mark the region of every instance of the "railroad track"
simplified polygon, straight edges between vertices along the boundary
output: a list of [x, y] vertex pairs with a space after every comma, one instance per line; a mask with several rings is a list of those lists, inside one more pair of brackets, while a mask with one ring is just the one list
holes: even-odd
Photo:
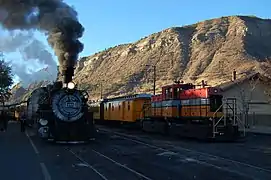
[[[116, 173], [119, 172], [126, 174], [122, 177], [117, 179], [126, 179], [125, 177], [130, 177], [127, 179], [131, 180], [153, 180], [153, 179], [123, 164], [122, 164], [115, 159], [111, 158], [104, 154], [90, 147], [91, 146], [82, 145], [76, 146], [78, 145], [72, 145], [68, 144], [70, 145], [58, 146], [57, 144], [58, 147], [77, 159], [79, 161], [73, 166], [80, 166], [78, 165], [79, 163], [81, 167], [85, 167], [89, 169], [90, 169], [91, 173], [87, 174], [84, 178], [88, 177], [93, 179], [96, 180], [93, 176], [93, 171], [99, 178], [97, 179], [107, 180], [115, 179], [117, 178], [111, 178], [115, 176], [111, 174], [106, 172], [108, 169], [112, 168], [115, 170], [121, 170], [119, 171], [113, 173], [118, 174]], [[96, 155], [96, 164], [92, 162], [90, 157], [86, 158], [84, 157], [79, 153], [77, 153], [77, 150], [81, 150], [83, 148], [82, 147], [86, 148], [90, 151], [89, 152]], [[26, 131], [26, 135], [30, 142], [36, 154], [40, 155], [41, 154], [31, 137], [36, 135], [32, 132], [30, 132]], [[46, 180], [50, 180], [52, 179], [47, 168], [46, 169], [45, 163], [41, 163], [41, 165], [42, 171], [46, 170], [44, 174], [44, 176]], [[100, 163], [97, 166], [97, 162], [102, 162]]]
[[166, 154], [184, 159], [191, 162], [221, 170], [229, 173], [233, 173], [242, 177], [250, 179], [271, 179], [271, 170], [257, 166], [247, 163], [238, 161], [231, 159], [203, 152], [198, 151], [191, 149], [181, 147], [166, 143], [163, 143], [163, 145], [156, 145], [145, 140], [135, 135], [129, 135], [122, 132], [117, 132], [113, 130], [109, 130], [105, 128], [100, 127], [99, 130], [101, 132], [114, 134], [116, 136], [125, 140], [140, 144], [148, 147], [154, 149], [162, 151], [161, 155]]
[[[246, 163], [210, 154], [174, 145], [167, 141], [161, 145], [161, 143], [151, 142], [152, 138], [150, 136], [147, 140], [140, 136], [140, 134], [136, 135], [127, 134], [124, 132], [118, 132], [114, 129], [99, 128], [99, 131], [110, 137], [117, 137], [117, 141], [121, 140], [128, 141], [124, 144], [137, 144], [142, 148], [153, 152], [152, 156], [157, 159], [162, 163], [160, 160], [165, 159], [165, 156], [173, 156], [186, 161], [186, 163], [200, 165], [197, 167], [202, 167], [206, 169], [210, 168], [211, 171], [216, 172], [216, 170], [223, 171], [224, 179], [228, 173], [233, 175], [238, 176], [242, 179], [271, 179], [271, 171], [268, 169], [256, 166]], [[148, 180], [159, 179], [159, 176], [142, 169], [129, 163], [126, 159], [133, 159], [133, 152], [132, 154], [121, 159], [114, 155], [112, 155], [118, 151], [113, 151], [109, 147], [109, 151], [97, 150], [100, 148], [105, 148], [109, 145], [101, 141], [97, 140], [98, 146], [93, 145], [83, 146], [64, 146], [64, 150], [77, 159], [82, 165], [90, 170], [85, 177], [89, 176], [93, 177], [95, 173], [99, 179], [107, 180], [118, 179], [127, 179], [131, 180], [138, 179]], [[165, 170], [164, 175], [169, 169], [162, 169], [167, 166], [158, 167], [161, 171]], [[109, 141], [111, 146], [115, 144], [114, 138]], [[150, 163], [151, 167], [149, 168], [156, 169], [156, 165]], [[184, 175], [178, 171], [177, 176], [183, 177]], [[87, 153], [79, 152], [83, 149], [87, 149]], [[115, 174], [121, 175], [120, 177], [114, 178]], [[144, 160], [144, 156], [140, 157], [140, 161]], [[168, 160], [171, 164], [175, 164], [170, 160]], [[120, 144], [116, 147], [123, 147]], [[192, 170], [189, 174], [193, 174], [193, 170]], [[220, 172], [217, 172], [217, 176], [219, 176]], [[147, 170], [148, 166], [144, 166]], [[188, 167], [187, 171], [191, 171]], [[111, 172], [107, 170], [111, 170]]]
[[[135, 176], [133, 177], [136, 179], [149, 180], [153, 180], [145, 175], [123, 164], [122, 164], [116, 160], [113, 159], [100, 152], [97, 151], [91, 148], [87, 148], [89, 149], [94, 153], [100, 157], [106, 160], [124, 170]], [[90, 169], [96, 173], [101, 179], [106, 180], [110, 180], [110, 177], [109, 177], [98, 168], [93, 165], [86, 160], [86, 159], [79, 155], [80, 154], [75, 152], [70, 148], [66, 147], [65, 149], [68, 151], [80, 161], [84, 164]], [[103, 166], [106, 166], [104, 163]], [[133, 178], [128, 178], [131, 179]]]

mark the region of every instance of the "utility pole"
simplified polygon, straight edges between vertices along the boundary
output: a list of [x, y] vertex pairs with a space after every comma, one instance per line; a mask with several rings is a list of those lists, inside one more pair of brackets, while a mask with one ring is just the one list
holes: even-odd
[[155, 65], [153, 66], [154, 70], [154, 76], [153, 89], [153, 93], [155, 96], [156, 83], [156, 66]]
[[153, 95], [155, 95], [156, 83], [156, 65], [145, 65], [148, 67], [149, 66], [153, 67], [153, 77], [154, 75], [153, 80]]
[[103, 99], [103, 91], [102, 80], [100, 83], [100, 98]]

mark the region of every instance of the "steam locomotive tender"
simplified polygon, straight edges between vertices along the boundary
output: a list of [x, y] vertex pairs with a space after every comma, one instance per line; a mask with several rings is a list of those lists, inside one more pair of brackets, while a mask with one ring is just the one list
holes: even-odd
[[68, 83], [64, 84], [61, 82], [57, 82], [52, 85], [48, 85], [47, 87], [40, 88], [34, 91], [31, 96], [28, 100], [27, 107], [28, 122], [34, 124], [38, 131], [39, 137], [44, 139], [53, 141], [57, 142], [74, 143], [86, 142], [94, 137], [95, 130], [93, 120], [93, 113], [88, 111], [87, 100], [88, 102], [88, 96], [87, 92], [83, 91], [77, 89], [74, 83], [71, 81]]

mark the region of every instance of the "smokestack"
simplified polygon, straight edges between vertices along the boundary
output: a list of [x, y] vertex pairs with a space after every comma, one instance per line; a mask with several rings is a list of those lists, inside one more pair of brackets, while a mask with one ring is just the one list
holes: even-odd
[[234, 70], [232, 74], [232, 80], [235, 81], [236, 79], [236, 71]]
[[74, 68], [72, 67], [68, 67], [64, 70], [63, 71], [63, 75], [62, 73], [63, 79], [63, 83], [67, 84], [68, 83], [72, 81], [72, 77], [74, 76]]

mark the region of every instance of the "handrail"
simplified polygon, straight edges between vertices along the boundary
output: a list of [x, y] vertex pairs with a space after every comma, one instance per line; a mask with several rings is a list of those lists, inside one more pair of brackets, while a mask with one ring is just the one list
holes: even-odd
[[215, 112], [214, 111], [212, 122], [213, 126], [212, 124], [213, 128], [212, 126], [213, 132], [213, 138], [215, 138], [216, 128], [217, 125], [221, 120], [224, 116], [223, 114], [222, 118], [221, 116], [217, 123], [215, 123], [215, 117], [218, 112], [222, 107], [223, 109], [223, 104], [224, 104], [223, 102]]
[[[236, 116], [236, 111], [235, 107], [236, 105], [236, 101], [229, 101], [231, 100], [235, 100], [233, 99], [226, 99], [226, 101], [224, 101], [221, 105], [214, 113], [212, 117], [213, 117], [212, 121], [213, 127], [212, 126], [213, 132], [213, 138], [215, 138], [217, 131], [217, 127], [223, 118], [224, 119], [224, 123], [226, 126], [226, 124], [228, 113], [231, 113], [232, 112], [234, 117], [232, 118], [234, 118], [234, 122], [235, 122]], [[217, 122], [215, 118], [215, 117], [220, 109], [224, 107], [226, 104], [226, 109], [223, 109], [223, 114], [218, 120]], [[237, 116], [237, 121], [242, 123], [240, 119]], [[232, 104], [232, 106], [229, 105]], [[227, 111], [230, 110], [230, 112]], [[245, 132], [244, 133], [245, 135]]]
[[20, 102], [11, 104], [3, 105], [5, 106], [1, 105], [0, 106], [1, 107], [8, 107], [20, 105], [28, 102], [26, 101], [22, 101]]
[[224, 103], [222, 103], [218, 109], [214, 112], [213, 117], [213, 118], [215, 118], [214, 115], [215, 117], [216, 113], [218, 113], [218, 112], [221, 108], [222, 106], [223, 108]]
[[221, 117], [220, 118], [215, 125], [216, 127], [218, 125], [220, 121], [224, 118], [224, 115]]

